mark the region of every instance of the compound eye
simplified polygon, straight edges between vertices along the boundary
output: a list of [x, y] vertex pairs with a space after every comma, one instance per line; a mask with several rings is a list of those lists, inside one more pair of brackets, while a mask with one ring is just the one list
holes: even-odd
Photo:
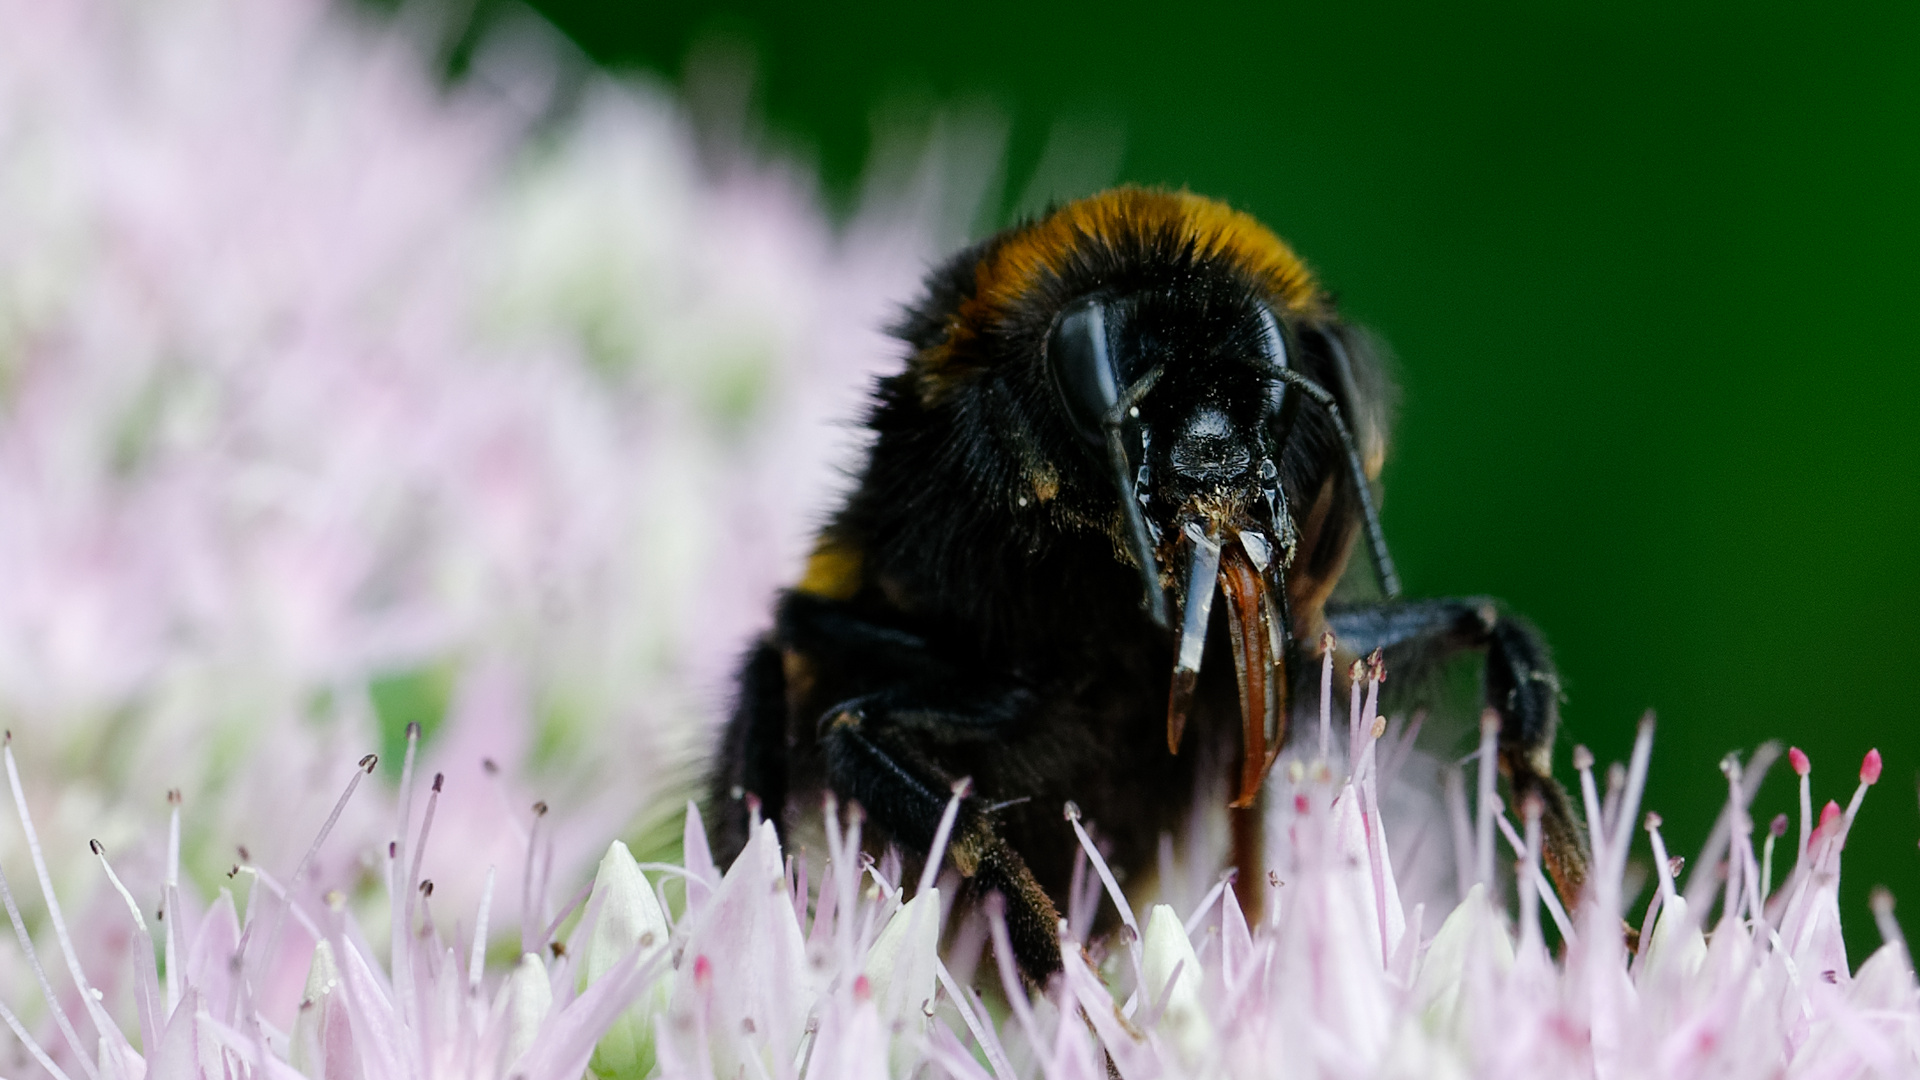
[[[1285, 334], [1276, 318], [1269, 309], [1262, 308], [1260, 315], [1261, 329], [1259, 347], [1262, 362], [1269, 370], [1290, 368], [1290, 363]], [[1278, 415], [1288, 396], [1288, 389], [1285, 383], [1275, 379], [1268, 384], [1268, 410], [1271, 415]]]
[[1269, 309], [1262, 308], [1260, 315], [1262, 326], [1262, 338], [1260, 347], [1264, 358], [1271, 366], [1278, 368], [1289, 368], [1288, 353], [1284, 334], [1276, 318]]
[[1095, 445], [1104, 441], [1103, 421], [1119, 400], [1119, 380], [1109, 346], [1107, 305], [1097, 299], [1082, 300], [1064, 310], [1056, 320], [1047, 342], [1046, 355], [1058, 393], [1070, 421], [1083, 439]]

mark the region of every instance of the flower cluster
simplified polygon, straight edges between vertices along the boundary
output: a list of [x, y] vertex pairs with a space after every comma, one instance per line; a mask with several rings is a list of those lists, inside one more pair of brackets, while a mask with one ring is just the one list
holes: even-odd
[[[1676, 887], [1654, 814], [1644, 820], [1658, 881], [1634, 954], [1628, 949], [1623, 884], [1651, 754], [1652, 724], [1643, 724], [1630, 767], [1611, 769], [1603, 796], [1583, 754], [1581, 778], [1595, 858], [1592, 884], [1571, 917], [1543, 879], [1538, 805], [1512, 819], [1493, 792], [1495, 726], [1485, 730], [1472, 808], [1454, 785], [1451, 812], [1462, 851], [1464, 898], [1450, 908], [1405, 902], [1380, 809], [1382, 722], [1369, 698], [1351, 710], [1351, 771], [1321, 757], [1290, 759], [1270, 787], [1273, 865], [1264, 917], [1250, 925], [1224, 877], [1185, 913], [1157, 902], [1142, 921], [1114, 883], [1088, 826], [1067, 810], [1092, 876], [1062, 927], [1063, 977], [1037, 995], [1015, 974], [1003, 920], [992, 900], [957, 918], [936, 858], [909, 891], [891, 854], [877, 863], [862, 849], [859, 815], [827, 809], [826, 855], [815, 890], [806, 859], [785, 855], [769, 822], [724, 873], [711, 862], [698, 809], [687, 808], [683, 865], [641, 864], [615, 841], [588, 887], [547, 922], [523, 920], [514, 959], [488, 966], [495, 879], [490, 873], [470, 929], [446, 934], [429, 909], [434, 883], [418, 877], [443, 785], [436, 776], [413, 832], [413, 758], [409, 750], [398, 822], [383, 865], [395, 933], [386, 951], [374, 948], [338, 894], [315, 894], [305, 876], [363, 775], [357, 769], [323, 831], [283, 883], [257, 865], [235, 868], [250, 887], [243, 920], [228, 890], [204, 908], [178, 883], [175, 844], [158, 909], [165, 937], [157, 946], [140, 904], [94, 845], [139, 944], [130, 957], [139, 1047], [107, 1015], [63, 924], [10, 745], [4, 751], [9, 781], [73, 990], [56, 991], [6, 892], [7, 908], [52, 1017], [43, 1043], [6, 1009], [0, 1017], [55, 1080], [223, 1075], [403, 1077], [869, 1077], [940, 1074], [965, 1079], [1272, 1076], [1507, 1077], [1905, 1076], [1920, 1068], [1920, 985], [1885, 900], [1876, 902], [1887, 943], [1854, 972], [1846, 964], [1836, 901], [1840, 851], [1880, 761], [1870, 753], [1850, 805], [1812, 812], [1809, 762], [1796, 750], [1803, 814], [1794, 864], [1776, 891], [1772, 861], [1785, 827], [1769, 828], [1757, 857], [1745, 808], [1758, 776], [1729, 762], [1730, 800], [1690, 897]], [[1124, 927], [1109, 939], [1087, 939], [1085, 916], [1103, 883]], [[305, 968], [304, 991], [285, 1016], [263, 1006], [275, 975]], [[1496, 843], [1514, 851], [1516, 917], [1495, 901]], [[973, 977], [984, 945], [999, 978]], [[1548, 948], [1543, 906], [1560, 941], [1558, 959]], [[522, 890], [544, 889], [531, 856]], [[998, 986], [992, 1005], [974, 983]]]
[[[260, 860], [279, 856], [332, 796], [326, 765], [374, 746], [394, 762], [408, 722], [424, 726], [423, 767], [447, 772], [467, 802], [447, 818], [487, 855], [444, 870], [441, 889], [475, 902], [488, 864], [516, 860], [535, 799], [549, 797], [592, 832], [654, 838], [664, 850], [735, 657], [803, 556], [812, 513], [844, 462], [866, 376], [892, 356], [882, 328], [947, 234], [938, 155], [833, 225], [804, 173], [743, 146], [706, 148], [665, 88], [575, 73], [560, 45], [531, 31], [481, 50], [472, 79], [442, 87], [408, 39], [321, 0], [89, 0], [56, 4], [0, 0], [0, 526], [0, 719], [32, 749], [23, 764], [62, 780], [35, 797], [51, 846], [64, 851], [95, 835], [115, 849], [140, 851], [164, 791], [177, 788], [191, 808], [180, 844], [186, 874], [211, 885], [242, 843]], [[395, 789], [389, 770], [339, 823], [351, 854], [378, 833]], [[316, 880], [353, 892], [368, 870], [349, 854], [315, 866]], [[592, 863], [570, 829], [554, 858], [564, 873]], [[18, 967], [0, 963], [0, 991], [25, 989]], [[158, 880], [157, 860], [127, 868], [131, 879]]]

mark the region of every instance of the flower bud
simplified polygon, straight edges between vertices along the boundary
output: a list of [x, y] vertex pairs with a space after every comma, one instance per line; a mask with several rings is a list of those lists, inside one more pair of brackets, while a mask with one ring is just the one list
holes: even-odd
[[[593, 887], [601, 904], [588, 947], [585, 966], [586, 985], [593, 984], [638, 949], [643, 965], [654, 952], [667, 948], [669, 928], [654, 891], [623, 841], [615, 841], [602, 859]], [[603, 1080], [635, 1080], [651, 1072], [655, 1058], [653, 1016], [665, 1007], [668, 991], [666, 980], [661, 979], [615, 1021], [596, 1046], [589, 1069]]]
[[1165, 996], [1157, 1029], [1168, 1037], [1182, 1059], [1189, 1067], [1197, 1063], [1213, 1041], [1213, 1029], [1200, 1000], [1201, 966], [1182, 922], [1171, 907], [1163, 904], [1153, 906], [1143, 938], [1142, 973], [1143, 999], [1158, 1004]]

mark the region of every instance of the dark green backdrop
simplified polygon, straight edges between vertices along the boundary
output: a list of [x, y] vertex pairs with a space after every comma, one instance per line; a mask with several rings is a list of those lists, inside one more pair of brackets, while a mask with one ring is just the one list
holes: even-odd
[[[1057, 118], [1124, 132], [1119, 179], [1188, 186], [1246, 207], [1295, 243], [1358, 318], [1378, 329], [1401, 355], [1405, 400], [1387, 480], [1386, 525], [1413, 594], [1493, 593], [1535, 618], [1555, 641], [1569, 691], [1564, 741], [1624, 759], [1639, 711], [1656, 706], [1663, 722], [1647, 801], [1665, 814], [1676, 850], [1694, 851], [1725, 795], [1720, 756], [1780, 736], [1813, 755], [1817, 798], [1847, 798], [1863, 751], [1879, 745], [1888, 766], [1850, 845], [1843, 902], [1856, 962], [1877, 942], [1864, 900], [1872, 883], [1890, 884], [1920, 926], [1911, 650], [1920, 642], [1920, 573], [1908, 548], [1919, 524], [1920, 276], [1912, 254], [1920, 225], [1920, 9], [1676, 12], [1669, 3], [1382, 9], [1373, 4], [1249, 5], [1244, 8], [1004, 3], [821, 6], [749, 1], [665, 5], [549, 0], [537, 5], [599, 61], [679, 76], [691, 45], [720, 36], [758, 54], [759, 107], [780, 137], [815, 154], [830, 184], [846, 190], [863, 166], [877, 109], [986, 100], [1012, 122], [1008, 191], [1018, 191]], [[1791, 780], [1783, 765], [1755, 806], [1760, 824], [1790, 804]]]

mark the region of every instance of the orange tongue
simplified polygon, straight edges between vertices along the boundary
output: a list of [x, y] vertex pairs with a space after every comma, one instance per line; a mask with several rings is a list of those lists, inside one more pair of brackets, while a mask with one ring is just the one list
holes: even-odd
[[[1239, 544], [1230, 544], [1222, 551], [1219, 584], [1224, 594], [1241, 706], [1244, 736], [1239, 796], [1228, 805], [1241, 810], [1252, 806], [1284, 740], [1286, 677], [1284, 662], [1277, 649], [1281, 629], [1275, 625], [1275, 613], [1266, 595], [1266, 584]], [[1274, 728], [1273, 744], [1269, 750], [1268, 731], [1270, 719]]]

